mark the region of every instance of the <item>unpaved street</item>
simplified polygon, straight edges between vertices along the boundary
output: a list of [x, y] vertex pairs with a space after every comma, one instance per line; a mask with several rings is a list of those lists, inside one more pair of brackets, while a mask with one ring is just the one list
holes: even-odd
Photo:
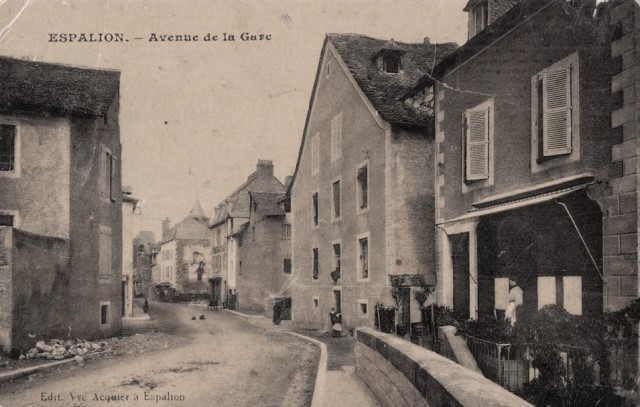
[[[105, 358], [87, 363], [84, 367], [73, 366], [50, 372], [31, 380], [24, 379], [0, 386], [0, 403], [3, 407], [22, 406], [274, 406], [297, 406], [310, 405], [319, 352], [315, 346], [276, 330], [267, 323], [247, 320], [223, 311], [209, 311], [202, 308], [173, 304], [153, 304], [152, 312], [159, 317], [161, 331], [189, 337], [186, 344], [140, 355]], [[204, 314], [206, 319], [190, 319]]]

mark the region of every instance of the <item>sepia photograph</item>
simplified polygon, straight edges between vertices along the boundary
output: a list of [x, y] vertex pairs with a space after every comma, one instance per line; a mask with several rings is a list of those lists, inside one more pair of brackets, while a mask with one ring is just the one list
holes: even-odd
[[0, 0], [0, 407], [198, 406], [443, 406], [640, 407], [640, 281], [638, 274], [640, 167], [640, 0]]

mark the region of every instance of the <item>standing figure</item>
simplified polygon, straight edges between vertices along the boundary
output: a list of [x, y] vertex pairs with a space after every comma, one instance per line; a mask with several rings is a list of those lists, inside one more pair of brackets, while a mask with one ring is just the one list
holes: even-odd
[[342, 325], [341, 327], [342, 320], [341, 313], [337, 312], [335, 308], [331, 308], [330, 313], [330, 320], [332, 327], [332, 337], [340, 337], [342, 334]]
[[202, 281], [202, 278], [205, 272], [205, 263], [202, 261], [200, 261], [199, 265], [196, 271], [197, 275], [197, 281]]
[[512, 326], [516, 323], [517, 308], [523, 304], [523, 292], [521, 288], [517, 285], [515, 278], [509, 278], [509, 284], [510, 288], [508, 298], [509, 302], [505, 314], [505, 319], [509, 320]]
[[273, 322], [275, 325], [279, 325], [280, 324], [282, 319], [281, 314], [280, 304], [276, 301], [273, 308]]

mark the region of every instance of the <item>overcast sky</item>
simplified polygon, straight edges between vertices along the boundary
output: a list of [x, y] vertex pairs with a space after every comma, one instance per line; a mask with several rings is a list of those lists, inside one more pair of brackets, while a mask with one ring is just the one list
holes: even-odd
[[[143, 202], [138, 228], [159, 232], [162, 218], [169, 217], [175, 222], [183, 219], [198, 197], [208, 215], [212, 214], [214, 206], [242, 183], [253, 170], [258, 159], [273, 159], [277, 176], [282, 182], [285, 176], [293, 173], [322, 42], [326, 32], [348, 32], [407, 42], [422, 42], [425, 36], [433, 42], [464, 42], [466, 38], [466, 14], [461, 11], [468, 0], [349, 0], [329, 1], [293, 0], [283, 1], [189, 0], [0, 0], [0, 55], [44, 61], [121, 70], [120, 123], [123, 152], [123, 184], [132, 186], [134, 195]], [[123, 33], [129, 41], [121, 43], [49, 43], [49, 33], [101, 33]], [[201, 40], [197, 42], [164, 43], [147, 41], [152, 34], [198, 34]], [[237, 38], [243, 32], [272, 35], [272, 41], [244, 42]], [[202, 42], [206, 33], [214, 35], [236, 34], [236, 42]]]

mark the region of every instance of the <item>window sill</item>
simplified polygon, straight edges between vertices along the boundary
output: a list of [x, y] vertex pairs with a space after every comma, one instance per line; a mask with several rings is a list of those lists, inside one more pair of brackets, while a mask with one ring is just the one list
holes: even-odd
[[13, 179], [21, 177], [20, 176], [20, 172], [15, 170], [13, 171], [0, 171], [0, 178], [13, 178]]
[[357, 215], [359, 215], [364, 214], [369, 212], [369, 206], [368, 206], [364, 208], [358, 208], [357, 211]]

